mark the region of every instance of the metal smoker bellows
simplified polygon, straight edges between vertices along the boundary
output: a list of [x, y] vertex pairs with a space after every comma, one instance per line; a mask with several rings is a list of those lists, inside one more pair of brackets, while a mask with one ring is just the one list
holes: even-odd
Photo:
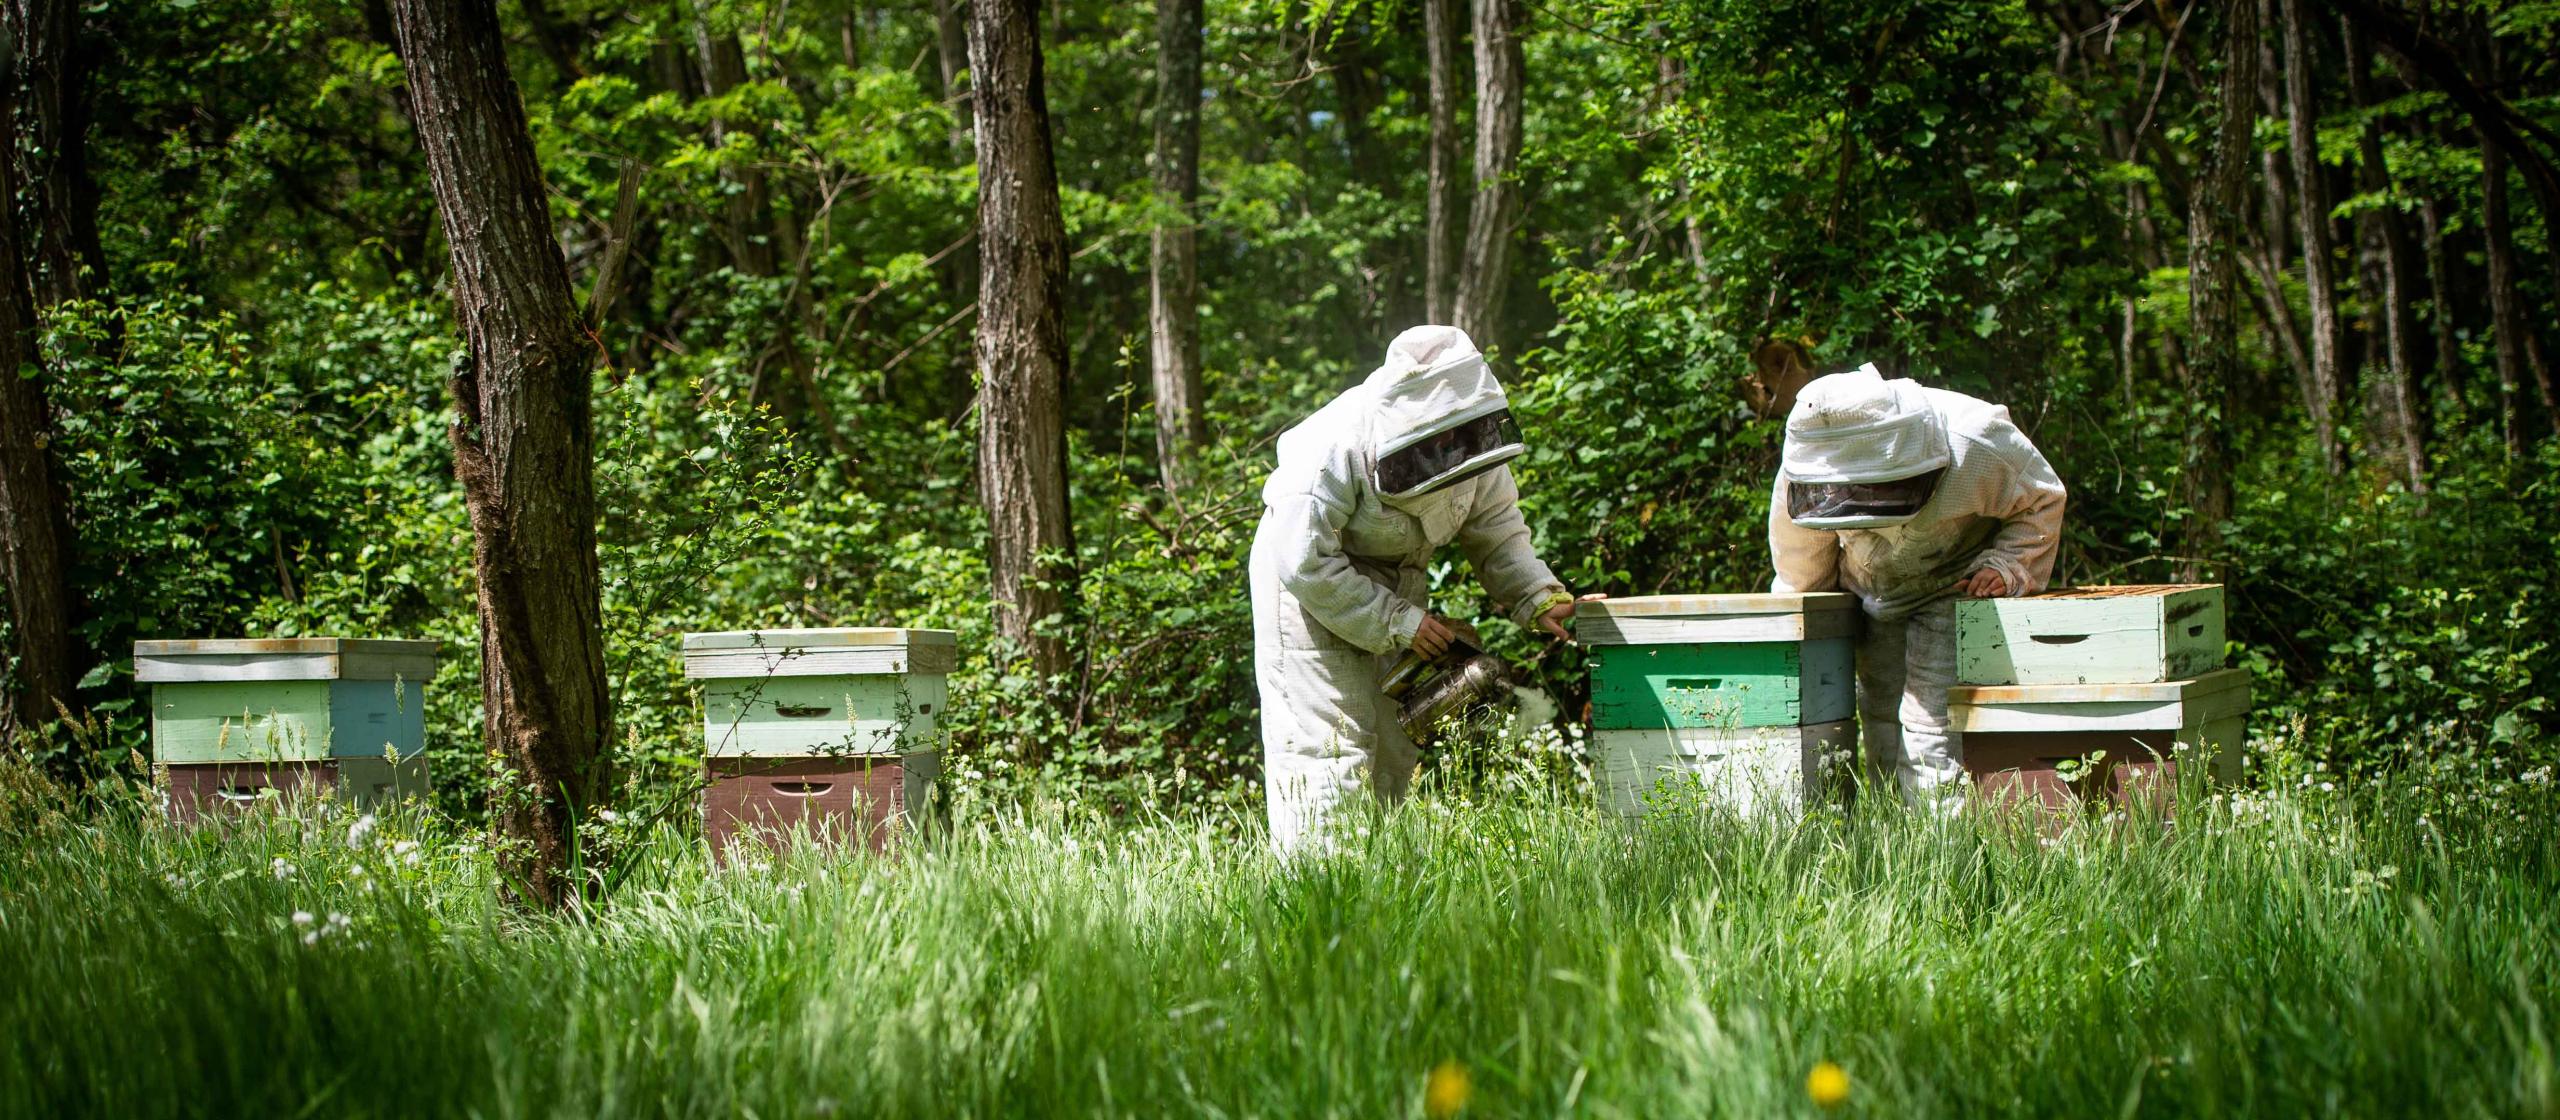
[[1428, 745], [1446, 718], [1473, 710], [1507, 708], [1518, 701], [1511, 689], [1512, 671], [1502, 659], [1483, 652], [1481, 638], [1471, 625], [1452, 622], [1457, 636], [1437, 659], [1408, 651], [1393, 667], [1382, 682], [1383, 694], [1400, 703], [1398, 723], [1409, 739], [1418, 745]]

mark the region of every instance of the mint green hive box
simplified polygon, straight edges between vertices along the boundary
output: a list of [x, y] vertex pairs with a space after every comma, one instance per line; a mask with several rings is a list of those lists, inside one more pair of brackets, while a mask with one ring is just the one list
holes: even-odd
[[137, 681], [151, 686], [154, 760], [163, 766], [176, 765], [410, 759], [424, 749], [423, 691], [435, 671], [439, 643], [430, 640], [299, 638], [137, 642], [134, 649]]
[[2192, 680], [2224, 666], [2225, 621], [2224, 588], [2219, 584], [2106, 586], [2058, 589], [2030, 596], [1959, 600], [1956, 605], [1959, 683], [1970, 685], [2136, 684]]
[[1854, 597], [1839, 593], [1652, 596], [1582, 602], [1576, 608], [1576, 637], [1591, 649], [1591, 726], [1595, 729], [1720, 729], [1816, 725], [1852, 718], [1855, 709], [1853, 640], [1859, 618]]
[[800, 758], [842, 756], [900, 756], [934, 752], [937, 721], [947, 700], [947, 676], [956, 665], [956, 633], [945, 630], [886, 628], [836, 628], [692, 633], [683, 638], [686, 677], [702, 682], [707, 754], [713, 758]]

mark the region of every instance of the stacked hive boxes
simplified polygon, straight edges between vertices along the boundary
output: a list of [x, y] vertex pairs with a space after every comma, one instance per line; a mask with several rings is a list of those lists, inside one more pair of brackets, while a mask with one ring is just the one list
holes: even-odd
[[1591, 727], [1604, 802], [1621, 814], [1638, 815], [1655, 806], [1702, 797], [1743, 811], [1792, 810], [1845, 784], [1845, 761], [1855, 747], [1854, 637], [1859, 616], [1853, 596], [1826, 593], [1639, 597], [1585, 602], [1577, 606], [1576, 637], [1591, 649]]
[[2174, 783], [2181, 745], [2223, 780], [2235, 779], [2251, 699], [2246, 671], [2223, 668], [2223, 589], [2218, 585], [2083, 587], [2024, 597], [1959, 601], [1957, 608], [1959, 686], [1950, 692], [1950, 720], [1962, 735], [1966, 767], [1987, 798], [2038, 802], [2050, 808], [2166, 792]]
[[903, 822], [920, 817], [930, 804], [937, 770], [936, 719], [946, 703], [947, 676], [956, 663], [956, 634], [941, 630], [853, 628], [724, 632], [685, 635], [686, 676], [703, 681], [707, 752], [704, 826], [716, 854], [725, 854], [746, 832], [762, 832], [770, 839], [804, 826], [814, 833], [848, 837], [884, 850]]
[[152, 686], [152, 731], [156, 775], [171, 815], [181, 821], [302, 791], [326, 789], [359, 803], [426, 792], [428, 783], [424, 759], [423, 687], [434, 672], [439, 643], [431, 641], [303, 638], [266, 640], [142, 641], [135, 644], [136, 679]]

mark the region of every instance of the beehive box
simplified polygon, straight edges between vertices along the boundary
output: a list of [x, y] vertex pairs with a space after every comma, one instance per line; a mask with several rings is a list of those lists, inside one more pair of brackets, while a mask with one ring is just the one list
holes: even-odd
[[157, 781], [168, 816], [179, 823], [189, 824], [277, 805], [323, 791], [359, 807], [377, 807], [402, 798], [425, 796], [431, 790], [425, 757], [414, 756], [396, 763], [386, 757], [291, 761], [265, 763], [223, 762], [158, 766]]
[[901, 824], [915, 820], [928, 805], [937, 769], [937, 719], [947, 700], [947, 676], [956, 664], [956, 635], [950, 631], [889, 628], [840, 628], [687, 634], [684, 639], [686, 674], [703, 683], [706, 758], [705, 833], [723, 857], [743, 837], [758, 833], [770, 840], [804, 827], [814, 835], [884, 847]]
[[836, 758], [719, 758], [706, 761], [705, 830], [715, 852], [725, 856], [748, 839], [770, 846], [804, 834], [817, 840], [857, 843], [876, 851], [887, 851], [901, 829], [928, 817], [938, 769], [935, 753], [902, 756], [860, 756]]
[[2058, 590], [2030, 596], [1959, 600], [1956, 606], [1958, 634], [1958, 678], [1961, 683], [1987, 685], [2019, 684], [2148, 683], [2194, 678], [2222, 667], [2224, 656], [2224, 593], [2220, 584], [2096, 587]]
[[1596, 730], [1713, 729], [1810, 726], [1850, 719], [1855, 709], [1854, 640], [1859, 617], [1853, 596], [1837, 593], [1633, 597], [1583, 602], [1576, 609], [1576, 636], [1591, 649], [1591, 726]]
[[[2251, 698], [2247, 671], [2229, 668], [2188, 680], [2128, 684], [1959, 686], [1950, 690], [1950, 722], [1961, 734], [1965, 765], [1986, 800], [2033, 803], [2054, 811], [2099, 802], [2123, 803], [2142, 796], [2166, 800], [2182, 763], [2201, 763], [2218, 781], [2237, 781]], [[2065, 781], [2065, 772], [2081, 768], [2078, 781]], [[2098, 764], [2082, 769], [2080, 763], [2095, 755]]]
[[1595, 767], [1605, 807], [1628, 818], [1710, 803], [1745, 815], [1797, 813], [1808, 805], [1846, 795], [1857, 739], [1855, 721], [1838, 721], [1814, 725], [1710, 729], [1624, 729], [1593, 732]]
[[434, 672], [438, 646], [434, 641], [304, 638], [259, 640], [142, 641], [135, 644], [136, 679], [151, 686], [154, 760], [163, 765], [297, 761], [348, 758], [410, 757], [424, 748], [423, 688]]
[[947, 698], [947, 675], [956, 663], [956, 636], [952, 631], [878, 628], [751, 631], [689, 634], [683, 639], [687, 676], [703, 683], [707, 755], [716, 758], [744, 757], [893, 756], [932, 749], [937, 717]]

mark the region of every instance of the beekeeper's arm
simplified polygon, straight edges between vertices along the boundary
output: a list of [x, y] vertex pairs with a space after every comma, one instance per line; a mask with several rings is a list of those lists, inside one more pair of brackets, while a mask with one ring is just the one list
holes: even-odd
[[1489, 471], [1467, 520], [1461, 525], [1457, 539], [1479, 579], [1495, 602], [1524, 628], [1536, 629], [1541, 618], [1561, 606], [1569, 609], [1574, 598], [1536, 554], [1528, 527], [1518, 508], [1518, 488], [1507, 464]]
[[1994, 446], [2010, 469], [2002, 507], [1990, 511], [2003, 518], [2003, 527], [1975, 561], [1973, 571], [1996, 574], [2003, 587], [1989, 593], [2013, 596], [2039, 593], [2049, 585], [2056, 557], [2067, 496], [2066, 488], [2050, 464], [2022, 433], [2004, 426]]
[[1788, 515], [1787, 483], [1782, 472], [1773, 487], [1768, 530], [1774, 575], [1770, 591], [1781, 594], [1838, 591], [1839, 546], [1837, 532], [1797, 525]]
[[1422, 609], [1398, 598], [1391, 589], [1357, 570], [1342, 551], [1341, 533], [1353, 510], [1364, 472], [1347, 449], [1335, 449], [1324, 461], [1283, 465], [1264, 487], [1266, 514], [1282, 584], [1326, 629], [1355, 646], [1377, 654], [1410, 646], [1426, 615]]

